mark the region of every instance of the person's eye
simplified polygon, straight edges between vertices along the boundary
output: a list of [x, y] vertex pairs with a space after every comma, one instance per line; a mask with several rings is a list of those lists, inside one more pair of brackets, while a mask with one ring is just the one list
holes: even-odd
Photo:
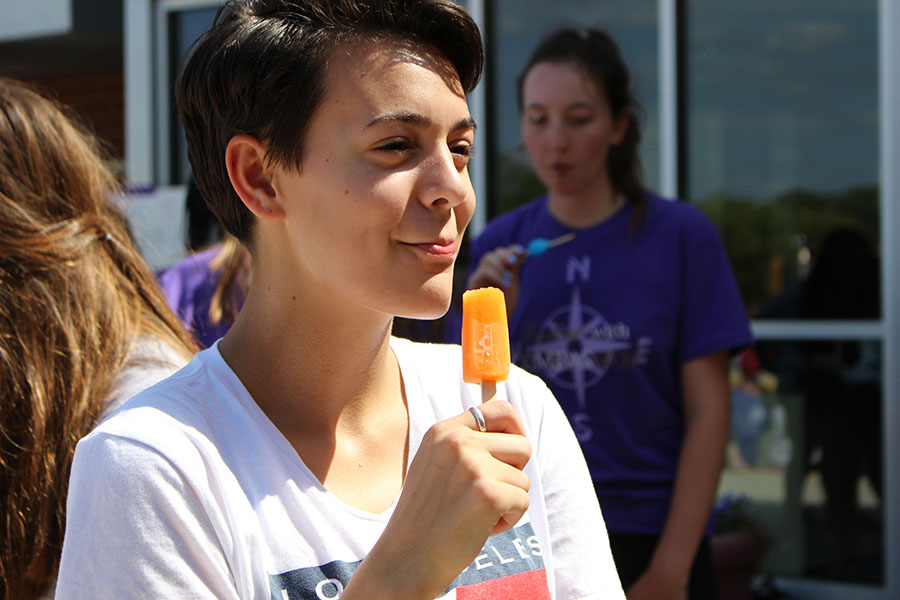
[[412, 149], [413, 145], [408, 140], [402, 139], [395, 139], [380, 145], [375, 148], [378, 151], [393, 153], [398, 153], [407, 151]]
[[538, 114], [533, 114], [528, 116], [528, 122], [533, 125], [543, 125], [546, 121], [546, 117], [542, 115]]
[[587, 124], [591, 122], [593, 118], [592, 115], [572, 115], [568, 117], [569, 123], [573, 125], [579, 126]]
[[459, 144], [451, 145], [450, 149], [452, 153], [470, 158], [474, 152], [474, 148], [470, 144], [466, 143]]
[[463, 143], [459, 144], [450, 145], [450, 150], [459, 163], [466, 164], [474, 157], [474, 147], [467, 143]]

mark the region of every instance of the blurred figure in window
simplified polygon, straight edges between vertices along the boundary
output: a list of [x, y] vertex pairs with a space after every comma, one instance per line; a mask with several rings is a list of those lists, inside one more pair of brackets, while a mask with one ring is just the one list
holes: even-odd
[[[858, 497], [860, 479], [865, 476], [878, 496], [882, 495], [881, 374], [880, 344], [874, 340], [828, 340], [797, 343], [797, 350], [804, 360], [799, 382], [805, 396], [805, 453], [798, 459], [806, 461], [806, 469], [820, 469], [825, 493], [826, 514], [834, 566], [853, 571], [853, 562], [861, 558], [860, 531], [864, 518]], [[814, 260], [808, 276], [801, 284], [797, 300], [797, 317], [803, 319], [832, 320], [878, 320], [881, 314], [880, 263], [870, 243], [860, 231], [852, 228], [838, 228], [828, 234]]]

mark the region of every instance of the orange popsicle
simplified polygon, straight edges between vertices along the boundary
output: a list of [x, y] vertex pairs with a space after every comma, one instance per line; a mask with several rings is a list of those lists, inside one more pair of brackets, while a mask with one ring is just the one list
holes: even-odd
[[463, 378], [466, 383], [481, 383], [483, 403], [496, 396], [496, 382], [505, 380], [508, 376], [510, 363], [510, 348], [505, 300], [503, 292], [499, 288], [488, 287], [463, 292], [463, 322], [461, 335], [463, 356]]

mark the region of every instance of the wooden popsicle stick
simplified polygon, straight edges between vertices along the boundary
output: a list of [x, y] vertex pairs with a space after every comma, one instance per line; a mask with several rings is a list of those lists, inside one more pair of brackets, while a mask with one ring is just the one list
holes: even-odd
[[483, 380], [481, 384], [482, 398], [482, 404], [494, 399], [496, 396], [496, 381], [491, 381]]

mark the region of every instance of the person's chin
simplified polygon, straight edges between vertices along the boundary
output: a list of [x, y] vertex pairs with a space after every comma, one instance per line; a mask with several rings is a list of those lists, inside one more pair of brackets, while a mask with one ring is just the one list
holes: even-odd
[[[427, 282], [405, 302], [403, 308], [396, 316], [415, 319], [426, 320], [438, 319], [446, 314], [450, 307], [452, 290], [452, 275], [448, 278], [441, 276], [433, 278]], [[447, 281], [440, 281], [447, 278]]]

